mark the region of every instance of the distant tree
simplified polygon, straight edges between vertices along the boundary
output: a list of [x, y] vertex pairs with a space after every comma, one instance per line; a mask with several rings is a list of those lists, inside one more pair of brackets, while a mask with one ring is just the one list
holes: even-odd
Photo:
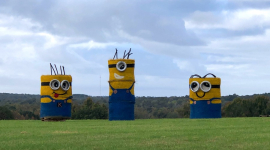
[[107, 119], [108, 117], [108, 109], [104, 104], [100, 105], [99, 103], [96, 103], [92, 109], [92, 118], [95, 119]]
[[92, 99], [89, 96], [84, 102], [82, 107], [81, 108], [76, 110], [75, 105], [72, 109], [72, 119], [107, 119], [108, 117], [108, 109], [105, 104], [100, 105], [97, 101], [97, 103], [94, 103]]
[[180, 118], [189, 118], [190, 116], [190, 105], [189, 101], [185, 103], [184, 103], [180, 108], [176, 110]]
[[266, 115], [266, 113], [267, 105], [269, 101], [269, 97], [263, 96], [256, 96], [254, 100], [253, 101], [255, 109], [255, 114], [253, 115], [257, 116], [262, 115]]
[[178, 112], [175, 110], [176, 111], [169, 112], [166, 117], [167, 118], [179, 118]]
[[9, 120], [14, 119], [14, 117], [12, 113], [8, 108], [4, 106], [0, 106], [0, 120]]
[[135, 119], [148, 119], [151, 117], [149, 115], [151, 114], [147, 112], [147, 110], [141, 107], [138, 107], [136, 105], [134, 111]]
[[84, 107], [87, 108], [91, 109], [92, 108], [94, 103], [92, 99], [89, 97], [84, 101]]
[[222, 115], [225, 117], [257, 117], [261, 115], [266, 115], [270, 113], [270, 110], [269, 97], [261, 95], [257, 96], [255, 96], [251, 98], [247, 99], [243, 99], [239, 97], [236, 98], [231, 102], [226, 103], [222, 109]]
[[227, 104], [226, 107], [223, 108], [223, 110], [225, 117], [242, 117], [244, 116], [243, 111], [243, 100], [240, 98], [239, 97], [235, 98], [232, 102], [228, 102], [228, 106]]
[[37, 115], [30, 111], [22, 111], [21, 109], [20, 114], [24, 116], [26, 120], [30, 119], [39, 120], [40, 116], [39, 118], [39, 115]]

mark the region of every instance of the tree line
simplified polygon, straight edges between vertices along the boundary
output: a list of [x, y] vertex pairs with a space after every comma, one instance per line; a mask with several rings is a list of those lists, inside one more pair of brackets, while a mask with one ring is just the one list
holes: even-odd
[[238, 97], [236, 98], [231, 102], [225, 104], [222, 108], [222, 116], [227, 117], [254, 117], [263, 116], [268, 117], [270, 114], [270, 101], [269, 97], [260, 95], [262, 96], [257, 96], [247, 99], [242, 98]]
[[[189, 118], [190, 109], [189, 106], [189, 96], [185, 96], [179, 97], [175, 96], [169, 97], [144, 97], [136, 97], [135, 110], [135, 119], [143, 119], [166, 118]], [[244, 96], [240, 96], [235, 94], [226, 96], [222, 96], [222, 117], [251, 117], [266, 116], [270, 115], [270, 93], [263, 93], [265, 94], [248, 95]], [[41, 118], [39, 118], [40, 106], [40, 95], [20, 94], [0, 93], [0, 120], [6, 119], [29, 120], [27, 119], [37, 120]], [[72, 119], [108, 119], [108, 96], [98, 96], [94, 97], [81, 94], [73, 94], [72, 113]]]

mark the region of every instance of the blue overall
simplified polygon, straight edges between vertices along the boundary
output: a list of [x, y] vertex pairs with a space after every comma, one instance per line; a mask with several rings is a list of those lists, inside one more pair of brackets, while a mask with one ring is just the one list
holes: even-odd
[[135, 96], [131, 94], [131, 91], [130, 91], [134, 85], [134, 81], [132, 85], [129, 89], [114, 89], [109, 82], [109, 85], [113, 92], [111, 96], [109, 96], [109, 119], [110, 121], [115, 120], [134, 120], [134, 112]]
[[[193, 104], [190, 104], [190, 117], [191, 119], [200, 118], [221, 118], [221, 103], [217, 104], [211, 104], [212, 100], [219, 99], [221, 98], [213, 98], [209, 100], [200, 100], [196, 101], [196, 104], [194, 104], [194, 100], [190, 98], [193, 102]], [[211, 102], [210, 103], [210, 104], [207, 103]], [[208, 101], [210, 102], [207, 102]]]
[[[72, 96], [69, 97], [63, 100], [56, 100], [51, 97], [52, 96], [46, 95], [44, 95], [40, 97], [43, 98], [45, 98], [46, 97], [51, 99], [52, 101], [50, 103], [41, 103], [40, 112], [40, 118], [48, 117], [51, 118], [71, 118], [71, 103], [67, 103], [67, 100], [72, 99]], [[61, 103], [61, 107], [58, 107], [58, 103]], [[55, 102], [53, 102], [54, 99]]]

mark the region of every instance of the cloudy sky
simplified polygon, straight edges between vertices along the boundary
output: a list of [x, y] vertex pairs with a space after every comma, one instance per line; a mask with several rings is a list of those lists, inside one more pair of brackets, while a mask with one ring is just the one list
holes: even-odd
[[135, 75], [136, 79], [135, 90], [136, 96], [181, 96], [188, 95], [188, 81], [190, 76], [194, 74], [204, 75], [210, 72], [221, 78], [222, 82], [221, 89], [222, 95], [234, 94], [245, 95], [270, 92], [270, 0], [161, 0], [76, 0], [0, 0], [0, 93], [17, 93], [40, 94], [40, 76], [50, 74], [49, 63], [65, 66], [66, 73], [73, 76], [73, 94], [84, 94], [96, 96], [107, 95], [109, 90], [108, 82], [108, 59], [113, 58], [116, 47], [119, 51], [119, 57], [123, 55], [124, 51], [132, 48], [133, 55], [129, 56], [136, 61]]

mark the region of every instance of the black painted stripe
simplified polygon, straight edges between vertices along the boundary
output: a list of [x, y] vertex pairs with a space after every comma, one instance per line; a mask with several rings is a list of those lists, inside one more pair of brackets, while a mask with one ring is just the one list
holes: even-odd
[[135, 67], [135, 64], [127, 64], [127, 67]]
[[[211, 88], [220, 88], [220, 85], [211, 85]], [[190, 89], [190, 84], [189, 87]]]
[[[41, 86], [49, 86], [50, 82], [41, 82]], [[72, 82], [70, 82], [70, 86], [72, 86]]]
[[212, 85], [212, 88], [220, 88], [220, 85]]
[[41, 82], [41, 86], [49, 86], [50, 82]]
[[107, 66], [110, 68], [115, 68], [116, 66], [116, 64], [112, 64]]
[[[116, 64], [111, 64], [107, 66], [110, 68], [115, 68], [116, 66]], [[127, 64], [127, 68], [129, 67], [133, 68], [131, 67], [135, 67], [135, 64]]]

